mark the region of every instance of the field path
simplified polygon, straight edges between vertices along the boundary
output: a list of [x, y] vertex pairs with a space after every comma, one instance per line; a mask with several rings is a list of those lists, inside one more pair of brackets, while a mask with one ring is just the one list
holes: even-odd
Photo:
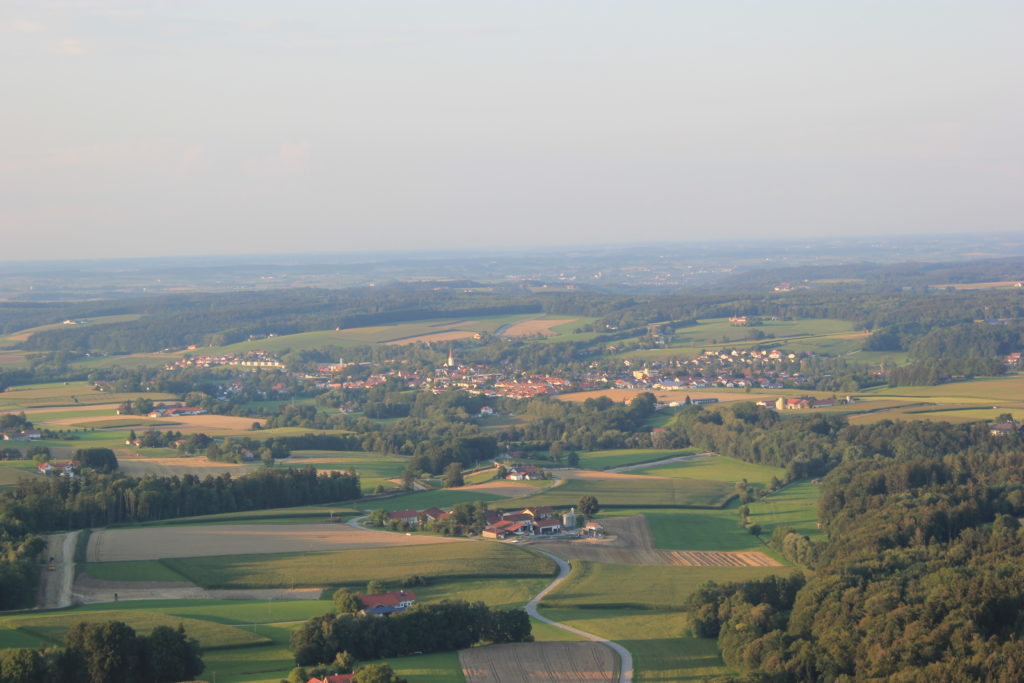
[[[41, 570], [40, 595], [39, 604], [40, 608], [60, 608], [72, 606], [72, 588], [75, 576], [74, 555], [79, 531], [62, 534], [52, 534], [47, 537], [47, 549], [43, 552], [53, 558], [52, 562], [46, 562]], [[49, 572], [49, 566], [53, 566], [54, 570]]]
[[571, 569], [569, 563], [554, 555], [538, 548], [533, 549], [541, 553], [555, 561], [559, 569], [559, 574], [552, 582], [529, 601], [525, 608], [528, 614], [534, 618], [585, 638], [591, 641], [605, 644], [619, 655], [620, 665], [619, 683], [631, 683], [633, 675], [633, 662], [631, 653], [622, 645], [602, 637], [549, 619], [541, 615], [538, 610], [538, 605], [541, 599], [566, 579]]

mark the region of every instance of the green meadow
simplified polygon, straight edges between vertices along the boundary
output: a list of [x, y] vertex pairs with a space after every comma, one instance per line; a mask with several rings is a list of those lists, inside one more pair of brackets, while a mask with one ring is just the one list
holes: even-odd
[[725, 582], [749, 580], [766, 576], [792, 573], [792, 567], [691, 567], [668, 565], [631, 565], [573, 561], [569, 577], [542, 600], [541, 608], [615, 609], [682, 610], [686, 599], [693, 591], [708, 581]]
[[821, 486], [804, 480], [789, 485], [755, 502], [749, 504], [751, 522], [759, 524], [763, 531], [762, 536], [767, 539], [775, 527], [781, 525], [791, 526], [796, 531], [813, 539], [823, 538], [823, 533], [817, 528], [817, 512]]
[[396, 581], [415, 575], [431, 578], [545, 577], [554, 575], [555, 565], [550, 559], [512, 545], [480, 541], [465, 541], [414, 546], [361, 549], [301, 554], [271, 554], [163, 559], [163, 563], [177, 573], [205, 588], [266, 588], [277, 587], [360, 586], [372, 579]]
[[736, 493], [732, 483], [694, 479], [644, 478], [623, 477], [603, 479], [572, 479], [524, 499], [522, 504], [564, 506], [575, 505], [583, 494], [595, 495], [603, 506], [624, 507], [718, 507], [726, 504]]
[[618, 467], [649, 462], [666, 459], [683, 455], [694, 454], [698, 452], [694, 447], [684, 449], [619, 449], [583, 452], [580, 453], [580, 468], [591, 470], [605, 470]]
[[338, 470], [347, 471], [353, 468], [359, 476], [363, 491], [370, 494], [379, 483], [389, 488], [395, 486], [387, 481], [401, 476], [409, 458], [374, 453], [341, 451], [293, 451], [291, 457], [278, 462], [279, 466], [300, 467], [312, 466], [319, 470]]
[[631, 471], [632, 474], [642, 474], [654, 476], [687, 479], [713, 480], [723, 482], [738, 482], [745, 478], [751, 485], [760, 488], [767, 488], [773, 476], [781, 480], [785, 474], [785, 469], [756, 464], [721, 456], [706, 456], [659, 466], [655, 464], [648, 468]]

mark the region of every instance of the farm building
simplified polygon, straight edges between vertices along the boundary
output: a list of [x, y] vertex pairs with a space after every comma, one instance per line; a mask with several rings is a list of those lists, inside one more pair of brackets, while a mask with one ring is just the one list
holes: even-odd
[[379, 616], [403, 611], [417, 601], [414, 592], [403, 590], [395, 592], [362, 595], [356, 596], [363, 606], [363, 614]]
[[388, 522], [405, 522], [412, 526], [417, 526], [420, 521], [420, 513], [415, 510], [399, 510], [399, 511], [388, 512], [387, 518]]
[[322, 678], [313, 677], [308, 680], [307, 683], [351, 683], [354, 679], [355, 674], [349, 673], [351, 674], [335, 674], [326, 676]]

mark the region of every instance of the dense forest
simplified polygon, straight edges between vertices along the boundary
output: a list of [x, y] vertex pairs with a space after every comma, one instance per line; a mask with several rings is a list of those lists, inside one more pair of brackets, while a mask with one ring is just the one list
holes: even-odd
[[825, 478], [819, 517], [829, 540], [815, 543], [785, 527], [776, 529], [770, 543], [791, 560], [814, 569], [812, 578], [771, 579], [727, 585], [708, 585], [694, 595], [688, 605], [697, 635], [717, 638], [727, 664], [749, 675], [741, 680], [809, 681], [850, 679], [923, 680], [1020, 680], [1024, 672], [1024, 647], [1019, 637], [1024, 629], [1024, 536], [1019, 519], [1024, 513], [1024, 459], [1018, 437], [992, 438], [984, 425], [910, 422], [843, 427], [831, 435], [839, 460]]

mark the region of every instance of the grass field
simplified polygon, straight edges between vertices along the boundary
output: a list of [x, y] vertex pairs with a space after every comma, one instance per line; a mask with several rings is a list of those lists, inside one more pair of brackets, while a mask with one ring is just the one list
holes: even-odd
[[597, 470], [604, 470], [621, 466], [642, 463], [684, 455], [697, 453], [697, 449], [689, 448], [687, 449], [621, 449], [584, 452], [580, 453], [580, 467], [584, 469]]
[[514, 546], [488, 542], [467, 542], [424, 545], [412, 547], [393, 547], [301, 554], [225, 556], [163, 559], [168, 567], [204, 588], [261, 588], [284, 587], [359, 586], [374, 578], [384, 581], [394, 581], [415, 575], [451, 578], [512, 577], [544, 577], [554, 574], [555, 566], [551, 560]]
[[149, 398], [155, 401], [177, 399], [176, 395], [147, 392], [123, 393], [99, 392], [87, 382], [60, 383], [25, 385], [9, 388], [0, 394], [0, 412], [15, 412], [26, 409], [35, 408], [78, 406], [101, 404], [114, 404], [143, 397]]
[[85, 612], [75, 610], [58, 614], [39, 616], [19, 616], [3, 620], [4, 625], [53, 644], [62, 644], [66, 633], [72, 625], [81, 621], [105, 621], [116, 620], [125, 622], [138, 632], [148, 634], [154, 627], [162, 625], [176, 627], [179, 623], [183, 624], [189, 635], [200, 640], [204, 649], [233, 648], [269, 643], [267, 638], [233, 626], [208, 621], [139, 610], [109, 610]]
[[633, 654], [635, 675], [633, 680], [639, 683], [675, 683], [687, 681], [704, 681], [733, 673], [722, 662], [715, 639], [699, 639], [688, 636], [688, 617], [682, 612], [621, 609], [548, 609], [541, 612], [547, 617], [616, 641], [626, 647]]
[[669, 507], [676, 506], [711, 507], [723, 505], [735, 494], [734, 486], [723, 482], [692, 479], [681, 479], [624, 477], [601, 479], [592, 478], [582, 479], [571, 479], [560, 485], [523, 499], [522, 505], [538, 505], [569, 506], [577, 503], [582, 495], [589, 494], [596, 496], [602, 506], [654, 507], [661, 506]]
[[36, 477], [38, 476], [36, 463], [30, 460], [22, 460], [20, 461], [0, 461], [0, 486], [12, 486], [22, 479]]
[[541, 604], [541, 608], [632, 609], [671, 610], [682, 609], [686, 598], [701, 585], [708, 581], [726, 582], [749, 580], [766, 576], [792, 573], [791, 567], [684, 567], [669, 565], [631, 565], [573, 561], [572, 570], [567, 580], [546, 596]]
[[83, 571], [94, 578], [106, 581], [128, 582], [147, 581], [180, 582], [189, 580], [184, 577], [157, 560], [149, 561], [99, 562], [88, 562], [80, 565]]
[[632, 471], [630, 473], [664, 477], [709, 480], [733, 483], [746, 479], [751, 485], [761, 488], [767, 488], [773, 475], [781, 480], [785, 473], [785, 469], [755, 464], [721, 456], [710, 456]]
[[376, 500], [360, 500], [357, 504], [360, 508], [371, 509], [383, 508], [390, 511], [406, 509], [414, 509], [421, 510], [435, 506], [443, 508], [447, 508], [461, 502], [471, 502], [482, 501], [491, 503], [505, 498], [502, 496], [479, 490], [441, 489], [414, 493]]
[[291, 467], [303, 467], [311, 465], [320, 470], [355, 470], [359, 476], [363, 491], [370, 494], [378, 484], [384, 484], [389, 488], [393, 486], [386, 481], [401, 476], [409, 458], [362, 452], [332, 451], [293, 451], [290, 458], [279, 461], [279, 465]]
[[779, 525], [789, 525], [797, 531], [813, 539], [825, 537], [817, 525], [817, 512], [821, 486], [805, 480], [792, 484], [749, 505], [751, 522], [759, 524], [762, 528], [764, 539], [770, 537], [772, 530]]
[[780, 559], [757, 538], [741, 527], [739, 523], [738, 502], [734, 500], [729, 506], [723, 509], [697, 509], [643, 508], [603, 510], [599, 517], [614, 516], [645, 515], [656, 548], [667, 550], [699, 550], [736, 552], [759, 551]]

